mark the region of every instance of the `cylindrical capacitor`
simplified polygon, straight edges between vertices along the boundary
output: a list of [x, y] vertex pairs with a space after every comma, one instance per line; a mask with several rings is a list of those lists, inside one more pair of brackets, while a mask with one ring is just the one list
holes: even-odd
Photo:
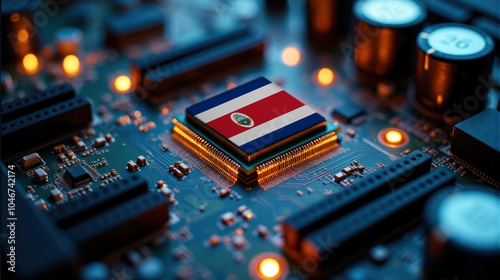
[[349, 32], [351, 26], [352, 10], [352, 6], [353, 0], [306, 0], [306, 13], [307, 35], [309, 42], [316, 47], [325, 49], [333, 46], [334, 43], [339, 41], [339, 38]]
[[444, 23], [426, 27], [419, 35], [417, 39], [417, 53], [415, 75], [415, 84], [417, 107], [424, 113], [432, 117], [443, 119], [449, 123], [454, 123], [469, 117], [485, 108], [490, 81], [495, 50], [494, 40], [483, 31], [471, 26], [454, 23]]
[[81, 30], [77, 28], [73, 27], [64, 27], [57, 30], [55, 36], [56, 44], [59, 56], [64, 57], [68, 55], [74, 55], [78, 54], [80, 49], [83, 36], [83, 34]]
[[[28, 54], [36, 52], [38, 45], [38, 36], [41, 26], [46, 24], [45, 19], [37, 17], [38, 0], [20, 0], [16, 1], [2, 1], [1, 15], [2, 49], [2, 62], [7, 62], [18, 61]], [[47, 17], [44, 13], [43, 16]]]
[[500, 195], [490, 190], [480, 189], [468, 189], [453, 193], [452, 188], [442, 190], [429, 199], [424, 212], [424, 224], [428, 235], [425, 254], [424, 267], [425, 279], [459, 279], [463, 280], [500, 279]]
[[408, 76], [413, 72], [414, 68], [415, 39], [423, 26], [423, 23], [427, 16], [425, 8], [421, 3], [413, 0], [363, 0], [356, 2], [354, 8], [354, 13], [359, 23], [356, 28], [354, 60], [360, 75], [364, 82], [371, 84], [375, 84], [379, 81], [385, 79], [395, 79]]

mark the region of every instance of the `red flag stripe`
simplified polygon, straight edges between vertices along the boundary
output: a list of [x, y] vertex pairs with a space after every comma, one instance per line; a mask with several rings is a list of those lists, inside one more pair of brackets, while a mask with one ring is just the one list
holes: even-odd
[[229, 113], [207, 123], [207, 125], [227, 138], [231, 138], [253, 127], [244, 127], [237, 124], [231, 119], [231, 114], [237, 112], [249, 116], [254, 122], [253, 128], [254, 127], [301, 107], [305, 105], [304, 104], [283, 90], [277, 93]]

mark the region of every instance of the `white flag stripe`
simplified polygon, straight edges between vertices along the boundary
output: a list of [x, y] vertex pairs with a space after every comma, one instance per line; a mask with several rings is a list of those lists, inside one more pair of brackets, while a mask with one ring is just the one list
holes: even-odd
[[313, 109], [306, 105], [305, 105], [294, 110], [266, 122], [262, 124], [245, 131], [228, 139], [238, 146], [241, 146], [263, 136], [273, 132], [281, 128], [306, 117], [316, 113]]
[[207, 123], [229, 113], [231, 113], [241, 108], [277, 93], [283, 90], [279, 86], [274, 83], [271, 83], [247, 93], [234, 99], [228, 101], [196, 115], [195, 117], [205, 123]]

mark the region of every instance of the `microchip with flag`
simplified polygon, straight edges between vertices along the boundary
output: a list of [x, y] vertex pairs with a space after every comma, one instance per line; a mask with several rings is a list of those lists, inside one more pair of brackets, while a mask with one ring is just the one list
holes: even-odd
[[208, 134], [216, 140], [235, 151], [244, 159], [251, 161], [267, 153], [301, 138], [316, 130], [326, 127], [326, 120], [312, 108], [306, 105], [285, 91], [281, 87], [265, 78], [261, 77], [189, 107], [186, 110], [187, 120]]

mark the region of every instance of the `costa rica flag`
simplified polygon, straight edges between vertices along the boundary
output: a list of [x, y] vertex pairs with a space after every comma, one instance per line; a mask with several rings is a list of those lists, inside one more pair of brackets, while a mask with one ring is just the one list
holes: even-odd
[[191, 106], [186, 109], [187, 120], [226, 146], [232, 149], [247, 161], [251, 161], [269, 152], [292, 142], [318, 129], [324, 128], [326, 124], [325, 118], [278, 86], [265, 78], [261, 77]]

